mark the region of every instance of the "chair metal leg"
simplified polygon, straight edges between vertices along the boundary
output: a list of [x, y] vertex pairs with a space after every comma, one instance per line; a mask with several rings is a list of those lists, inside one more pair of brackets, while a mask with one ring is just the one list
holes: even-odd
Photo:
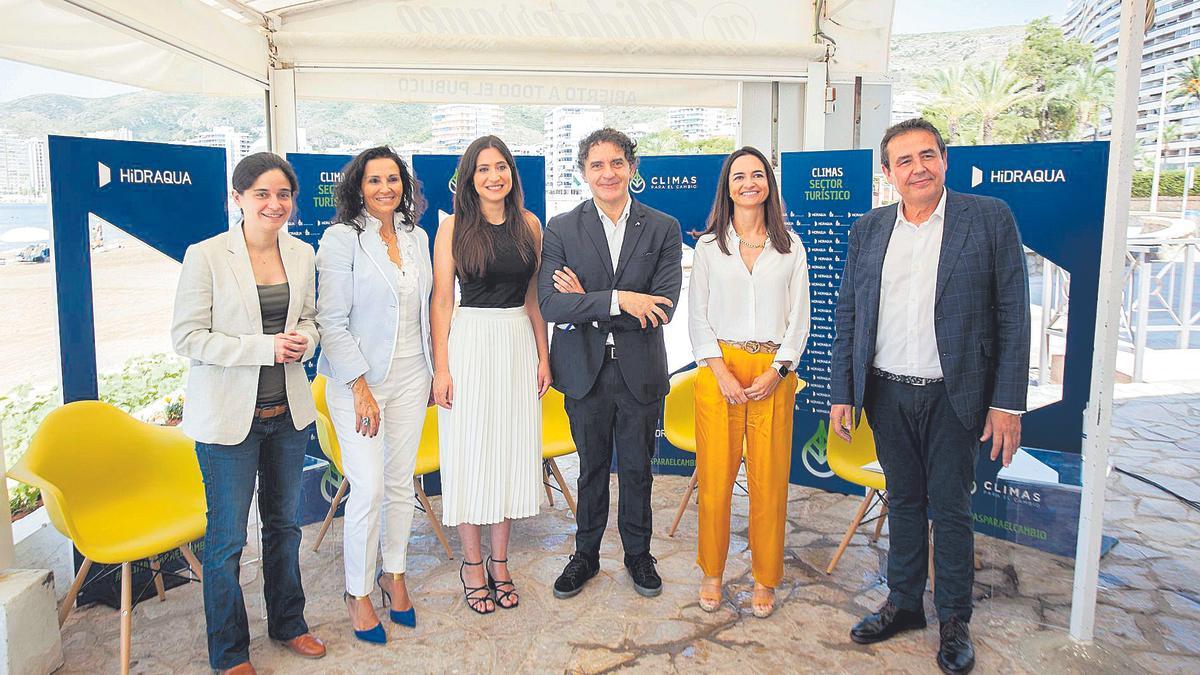
[[321, 544], [335, 516], [336, 511], [342, 500], [348, 487], [348, 480], [343, 477], [325, 518], [315, 540], [312, 550], [316, 552]]
[[870, 541], [875, 544], [879, 540], [886, 517], [888, 513], [888, 507], [886, 502], [881, 502], [881, 510], [876, 523], [873, 535]]
[[544, 460], [542, 465], [543, 481], [543, 486], [545, 490], [548, 502], [552, 508], [554, 505], [553, 491], [549, 482], [550, 478], [546, 463], [548, 460]]
[[546, 460], [555, 479], [573, 516], [577, 516], [577, 505], [563, 476], [555, 460], [552, 458]]
[[192, 573], [199, 581], [203, 582], [202, 566], [200, 562], [193, 553], [189, 545], [186, 544], [178, 548], [187, 562]]
[[873, 489], [868, 489], [867, 493], [847, 530], [826, 571], [827, 574], [831, 574], [840, 560], [852, 537], [860, 525], [875, 496], [878, 492]]
[[668, 533], [668, 537], [673, 537], [685, 511], [689, 500], [698, 483], [698, 476], [696, 471], [694, 471], [684, 495]]
[[149, 561], [149, 567], [153, 574], [153, 580], [158, 598], [161, 602], [166, 600], [165, 593], [165, 585], [160, 572], [160, 565], [156, 557], [152, 557], [148, 559]]
[[61, 627], [72, 612], [77, 596], [92, 565], [92, 560], [85, 558], [82, 563], [79, 571], [73, 581], [59, 610], [59, 625]]
[[131, 650], [131, 626], [132, 592], [132, 571], [130, 562], [124, 562], [121, 567], [121, 580], [120, 643], [121, 674], [126, 675], [130, 672]]
[[414, 487], [418, 498], [433, 528], [435, 534], [444, 548], [448, 559], [453, 560], [453, 554], [440, 522], [434, 513], [432, 507], [419, 479], [414, 478]]

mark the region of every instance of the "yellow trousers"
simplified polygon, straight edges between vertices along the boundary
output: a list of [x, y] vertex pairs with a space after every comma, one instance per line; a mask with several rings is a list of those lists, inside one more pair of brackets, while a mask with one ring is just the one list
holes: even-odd
[[[754, 579], [765, 586], [776, 587], [782, 578], [784, 541], [793, 427], [793, 409], [797, 387], [796, 374], [790, 373], [776, 388], [770, 398], [741, 404], [731, 404], [725, 401], [712, 370], [700, 367], [695, 387], [699, 529], [698, 562], [705, 576], [716, 577], [723, 576], [729, 545], [732, 489], [739, 471], [744, 447], [749, 496], [749, 541]], [[774, 356], [770, 352], [753, 354], [722, 343], [722, 356], [726, 365], [743, 387], [749, 386], [754, 378], [770, 369]]]

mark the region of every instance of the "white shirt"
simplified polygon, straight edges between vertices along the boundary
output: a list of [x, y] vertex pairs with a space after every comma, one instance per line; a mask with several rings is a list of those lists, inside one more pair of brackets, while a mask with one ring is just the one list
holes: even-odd
[[[615, 275], [625, 234], [627, 222], [630, 214], [632, 199], [629, 198], [616, 222], [609, 218], [598, 202], [594, 202], [606, 237], [612, 265]], [[618, 300], [618, 292], [615, 288], [611, 293], [610, 308], [610, 316], [617, 316], [621, 313]], [[610, 332], [607, 337], [606, 344], [613, 345], [614, 340]], [[593, 321], [594, 326], [598, 325]]]
[[897, 206], [897, 217], [883, 263], [874, 367], [894, 374], [936, 379], [943, 377], [934, 324], [935, 295], [946, 204], [945, 189], [937, 207], [923, 224], [914, 224], [905, 219], [903, 203]]
[[731, 224], [728, 234], [729, 255], [723, 254], [713, 234], [701, 237], [695, 248], [688, 292], [689, 334], [697, 365], [705, 366], [704, 359], [722, 357], [718, 339], [730, 341], [770, 341], [781, 345], [775, 357], [775, 362], [789, 362], [795, 366], [804, 350], [809, 333], [810, 313], [809, 283], [806, 254], [799, 237], [790, 232], [791, 252], [781, 255], [769, 242], [758, 256], [752, 270], [748, 270], [740, 255], [739, 245]]

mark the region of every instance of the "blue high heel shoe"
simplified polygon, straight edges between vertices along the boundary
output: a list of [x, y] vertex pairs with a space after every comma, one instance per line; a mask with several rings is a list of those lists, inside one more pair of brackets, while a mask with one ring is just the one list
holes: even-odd
[[[392, 610], [391, 594], [382, 587], [381, 581], [383, 574], [382, 570], [377, 577], [377, 584], [380, 589], [384, 603], [388, 608], [390, 620], [394, 623], [411, 628], [415, 628], [416, 623], [415, 614], [415, 606], [403, 611]], [[395, 576], [393, 576], [393, 581], [395, 580]]]
[[[374, 644], [386, 644], [387, 640], [387, 634], [381, 623], [377, 623], [374, 627], [366, 630], [362, 630], [352, 629], [355, 636], [358, 640]], [[344, 592], [344, 602], [349, 602], [350, 596], [348, 592]]]

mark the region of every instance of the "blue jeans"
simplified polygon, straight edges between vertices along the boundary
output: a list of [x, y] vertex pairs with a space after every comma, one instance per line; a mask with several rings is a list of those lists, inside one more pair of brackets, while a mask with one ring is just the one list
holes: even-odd
[[269, 638], [285, 641], [309, 632], [303, 613], [305, 602], [299, 566], [300, 529], [296, 519], [305, 451], [310, 429], [296, 430], [289, 412], [267, 419], [254, 419], [247, 438], [235, 445], [196, 443], [196, 450], [204, 480], [208, 511], [203, 564], [203, 593], [210, 665], [214, 670], [227, 669], [249, 660], [249, 635], [246, 612], [239, 577], [241, 553], [246, 542], [248, 515], [257, 476], [259, 481], [258, 502], [262, 531], [263, 569]]

